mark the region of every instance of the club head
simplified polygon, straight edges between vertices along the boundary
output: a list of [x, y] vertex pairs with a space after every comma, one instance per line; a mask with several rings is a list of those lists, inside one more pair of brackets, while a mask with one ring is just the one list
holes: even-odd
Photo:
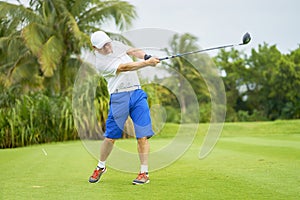
[[242, 40], [243, 44], [242, 42], [243, 45], [247, 44], [251, 41], [251, 37], [249, 33], [248, 32], [243, 36]]

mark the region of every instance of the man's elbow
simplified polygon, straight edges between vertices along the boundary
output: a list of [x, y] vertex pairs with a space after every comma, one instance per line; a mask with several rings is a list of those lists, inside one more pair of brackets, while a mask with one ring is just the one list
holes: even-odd
[[117, 69], [117, 73], [128, 71], [130, 71], [130, 67], [128, 65], [124, 64], [120, 64], [118, 68]]

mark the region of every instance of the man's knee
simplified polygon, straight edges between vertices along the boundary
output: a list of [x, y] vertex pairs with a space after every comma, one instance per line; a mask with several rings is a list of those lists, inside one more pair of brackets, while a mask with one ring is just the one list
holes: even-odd
[[115, 139], [109, 138], [105, 138], [106, 141], [111, 143], [114, 144], [115, 143]]
[[147, 143], [148, 142], [148, 138], [147, 137], [144, 137], [136, 139], [138, 140], [138, 143], [143, 144], [143, 143]]

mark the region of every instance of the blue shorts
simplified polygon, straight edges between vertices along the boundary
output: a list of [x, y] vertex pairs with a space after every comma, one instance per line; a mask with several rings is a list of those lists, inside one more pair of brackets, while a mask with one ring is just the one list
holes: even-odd
[[136, 135], [137, 139], [145, 137], [150, 137], [155, 134], [152, 129], [152, 125], [151, 121], [150, 112], [147, 100], [147, 95], [143, 90], [139, 89], [135, 91], [115, 93], [111, 94], [110, 99], [110, 107], [108, 117], [106, 123], [106, 130], [104, 134], [105, 137], [113, 139], [118, 139], [122, 137], [123, 127], [129, 115], [133, 122]]

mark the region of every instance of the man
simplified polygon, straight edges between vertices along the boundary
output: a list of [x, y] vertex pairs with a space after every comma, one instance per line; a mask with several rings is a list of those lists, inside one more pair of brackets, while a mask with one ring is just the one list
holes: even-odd
[[[160, 62], [159, 59], [146, 54], [142, 50], [130, 48], [123, 44], [111, 40], [105, 32], [101, 31], [97, 31], [91, 35], [91, 42], [95, 51], [97, 60], [96, 67], [107, 80], [108, 88], [110, 95], [110, 105], [108, 117], [106, 123], [106, 130], [104, 134], [105, 138], [101, 146], [100, 153], [100, 159], [96, 168], [89, 179], [89, 183], [95, 183], [99, 181], [102, 174], [106, 172], [106, 161], [112, 150], [116, 139], [122, 138], [122, 133], [125, 122], [129, 116], [132, 118], [138, 143], [138, 152], [141, 165], [140, 171], [136, 179], [133, 180], [132, 184], [145, 184], [149, 182], [148, 167], [148, 156], [150, 147], [148, 139], [154, 134], [152, 128], [149, 107], [147, 101], [147, 95], [141, 88], [136, 70], [140, 69], [147, 66], [155, 66]], [[135, 62], [128, 56], [132, 56], [144, 60]]]

